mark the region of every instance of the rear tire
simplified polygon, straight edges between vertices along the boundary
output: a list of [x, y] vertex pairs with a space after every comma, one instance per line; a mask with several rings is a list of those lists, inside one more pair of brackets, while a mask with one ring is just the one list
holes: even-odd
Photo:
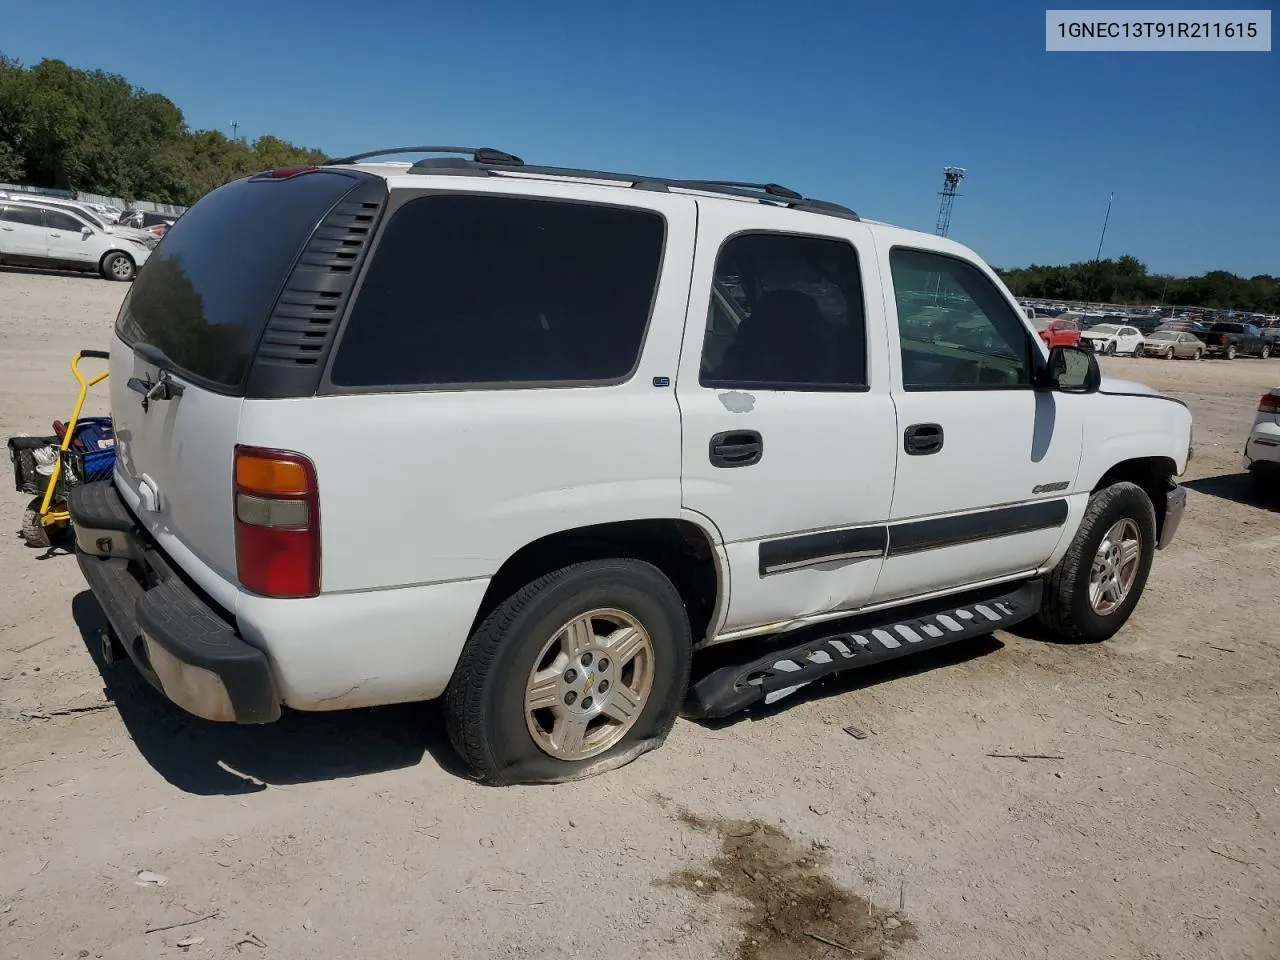
[[1203, 356], [1203, 350], [1197, 349], [1194, 354], [1193, 359], [1197, 361], [1201, 360]]
[[[1125, 623], [1143, 594], [1154, 556], [1156, 537], [1155, 510], [1145, 490], [1132, 483], [1121, 481], [1092, 494], [1081, 523], [1066, 554], [1045, 580], [1042, 607], [1036, 619], [1052, 638], [1066, 642], [1099, 642], [1111, 638]], [[1108, 589], [1114, 573], [1116, 592]]]
[[1271, 354], [1271, 344], [1265, 344], [1261, 347], [1259, 355], [1260, 359], [1268, 359]]
[[681, 597], [667, 577], [654, 566], [631, 558], [576, 563], [534, 580], [500, 603], [466, 642], [443, 701], [451, 744], [480, 779], [491, 784], [550, 783], [578, 779], [613, 769], [662, 744], [673, 725], [688, 686], [692, 652], [690, 625]]
[[1231, 344], [1227, 346], [1224, 356], [1228, 360], [1234, 360], [1237, 355], [1237, 349], [1235, 344]]
[[106, 280], [125, 282], [132, 281], [136, 275], [136, 268], [133, 260], [126, 254], [119, 252], [113, 252], [105, 256], [100, 265], [100, 269], [103, 276]]
[[30, 501], [23, 514], [21, 534], [27, 547], [46, 549], [53, 545], [47, 529], [40, 523], [40, 510], [44, 497], [38, 496]]

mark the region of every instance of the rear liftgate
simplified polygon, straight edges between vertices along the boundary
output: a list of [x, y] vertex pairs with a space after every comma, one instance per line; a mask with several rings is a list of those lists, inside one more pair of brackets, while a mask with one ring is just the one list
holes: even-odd
[[[726, 717], [758, 702], [772, 704], [814, 681], [845, 670], [869, 666], [1012, 626], [1034, 615], [1040, 609], [1043, 586], [1039, 579], [1015, 587], [946, 597], [938, 600], [833, 622], [784, 635], [788, 641], [802, 636], [802, 642], [777, 648], [780, 637], [769, 638], [776, 648], [762, 655], [754, 645], [755, 656], [713, 669], [692, 684], [683, 713], [694, 720]], [[720, 648], [713, 648], [710, 656], [724, 656]]]

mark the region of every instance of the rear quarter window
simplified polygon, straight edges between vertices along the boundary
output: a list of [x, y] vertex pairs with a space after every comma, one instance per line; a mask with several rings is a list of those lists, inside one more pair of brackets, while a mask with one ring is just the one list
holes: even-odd
[[408, 200], [392, 217], [379, 240], [338, 344], [329, 379], [336, 388], [491, 387], [546, 384], [601, 384], [626, 380], [638, 364], [660, 271], [665, 237], [665, 220], [654, 211], [594, 204], [501, 196], [437, 195]]
[[143, 341], [164, 351], [178, 371], [223, 391], [234, 391], [242, 385], [282, 285], [315, 227], [334, 205], [360, 181], [340, 173], [319, 171], [284, 180], [238, 180], [211, 191], [174, 223], [138, 275], [121, 308], [116, 325], [117, 333], [130, 345]]

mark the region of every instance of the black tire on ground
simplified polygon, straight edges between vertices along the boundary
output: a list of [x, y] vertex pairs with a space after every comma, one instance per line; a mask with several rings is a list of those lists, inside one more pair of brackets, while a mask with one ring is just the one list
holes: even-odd
[[[688, 686], [692, 654], [690, 627], [683, 601], [669, 579], [656, 567], [638, 560], [618, 558], [580, 563], [552, 572], [528, 584], [498, 605], [466, 642], [443, 700], [446, 724], [453, 747], [480, 779], [492, 784], [547, 783], [576, 779], [614, 768], [662, 744], [673, 725]], [[560, 627], [580, 614], [599, 608], [612, 608], [629, 614], [643, 626], [652, 639], [654, 667], [651, 693], [639, 717], [621, 741], [603, 753], [584, 760], [566, 762], [542, 751], [529, 733], [525, 710], [526, 684], [538, 655]]]
[[118, 252], [112, 252], [105, 256], [100, 265], [100, 269], [104, 278], [108, 280], [126, 282], [134, 279], [136, 272], [134, 261], [126, 254]]
[[1166, 360], [1173, 360], [1175, 356], [1175, 352], [1173, 347], [1168, 347], [1162, 357]]
[[1237, 355], [1237, 349], [1235, 344], [1230, 344], [1226, 347], [1225, 354], [1225, 358], [1229, 360], [1235, 359]]
[[23, 514], [21, 534], [27, 546], [34, 548], [49, 548], [52, 544], [48, 529], [41, 524], [39, 512], [43, 501], [43, 497], [37, 496], [30, 501]]
[[1268, 359], [1271, 354], [1271, 345], [1268, 343], [1261, 346], [1259, 355], [1261, 359]]
[[1109, 356], [1115, 356], [1117, 352], [1117, 346], [1115, 341], [1110, 341], [1106, 346], [1104, 353]]
[[[1043, 602], [1037, 621], [1055, 639], [1068, 642], [1099, 642], [1110, 638], [1124, 625], [1143, 593], [1155, 552], [1156, 522], [1153, 504], [1144, 490], [1134, 483], [1122, 482], [1101, 489], [1091, 496], [1080, 527], [1065, 555], [1045, 580]], [[1095, 557], [1104, 538], [1113, 525], [1125, 518], [1133, 520], [1139, 530], [1140, 544], [1139, 566], [1129, 593], [1118, 607], [1105, 617], [1093, 610], [1089, 595], [1090, 574]]]
[[1193, 359], [1197, 361], [1201, 360], [1203, 356], [1203, 352], [1201, 349], [1197, 349], [1194, 354]]

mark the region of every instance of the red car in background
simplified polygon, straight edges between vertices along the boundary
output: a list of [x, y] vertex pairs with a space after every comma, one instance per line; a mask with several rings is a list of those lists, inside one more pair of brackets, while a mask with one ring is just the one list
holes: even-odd
[[1078, 346], [1081, 339], [1081, 332], [1076, 322], [1072, 320], [1045, 318], [1037, 318], [1033, 323], [1040, 337], [1050, 348], [1058, 346]]

